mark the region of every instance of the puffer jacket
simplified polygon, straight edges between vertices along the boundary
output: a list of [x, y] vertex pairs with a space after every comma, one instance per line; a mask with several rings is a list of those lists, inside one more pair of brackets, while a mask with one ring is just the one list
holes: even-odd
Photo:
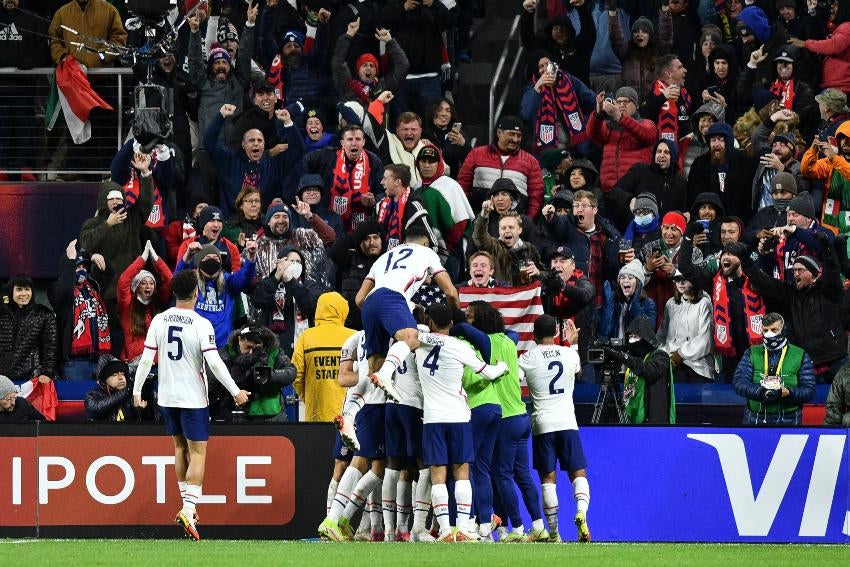
[[[85, 221], [80, 232], [80, 246], [91, 254], [102, 254], [115, 273], [120, 274], [141, 254], [143, 248], [140, 239], [140, 234], [150, 214], [153, 204], [153, 176], [141, 177], [139, 197], [134, 204], [126, 208], [127, 216], [126, 221], [110, 227], [107, 222], [110, 212], [107, 207], [107, 194], [113, 190], [124, 192], [121, 186], [111, 181], [106, 181], [101, 184], [97, 202], [97, 211], [94, 217]], [[116, 286], [117, 280], [113, 280], [103, 293], [103, 299], [116, 299]]]
[[845, 366], [835, 376], [826, 401], [826, 415], [823, 424], [839, 426], [843, 428], [850, 428], [850, 366]]
[[819, 55], [825, 56], [823, 64], [823, 74], [821, 84], [821, 88], [836, 88], [844, 92], [850, 92], [850, 22], [845, 22], [837, 26], [829, 38], [824, 40], [806, 40], [805, 49]]
[[[611, 282], [606, 281], [604, 285], [604, 295], [605, 299], [598, 323], [598, 333], [601, 340], [619, 337], [621, 332], [620, 323], [620, 318], [623, 306], [616, 298]], [[630, 323], [634, 320], [640, 318], [647, 318], [654, 327], [656, 320], [656, 305], [651, 299], [641, 296], [644, 287], [638, 282], [637, 288], [627, 305], [622, 330], [623, 337]]]
[[133, 404], [132, 383], [128, 382], [128, 386], [122, 390], [115, 390], [102, 383], [98, 383], [97, 387], [86, 394], [84, 405], [89, 419], [93, 421], [116, 422], [119, 410], [123, 413], [123, 421], [137, 421], [139, 416]]
[[658, 56], [669, 53], [672, 45], [673, 35], [671, 11], [659, 11], [656, 32], [650, 37], [650, 45], [642, 49], [636, 47], [631, 40], [632, 36], [630, 30], [627, 38], [622, 29], [619, 18], [608, 18], [609, 30], [612, 47], [622, 63], [622, 72], [621, 76], [622, 84], [634, 87], [641, 103], [651, 90], [656, 77], [654, 62]]
[[601, 185], [604, 192], [610, 191], [632, 166], [637, 163], [647, 163], [652, 161], [652, 148], [657, 138], [657, 127], [651, 120], [622, 114], [616, 128], [612, 127], [608, 120], [600, 117], [595, 110], [590, 116], [587, 127], [589, 136], [592, 141], [603, 148], [603, 157], [601, 171]]
[[21, 309], [11, 299], [9, 303], [0, 305], [0, 373], [15, 381], [27, 380], [33, 377], [35, 371], [54, 378], [57, 364], [56, 356], [57, 348], [56, 320], [53, 312], [47, 307], [32, 301]]

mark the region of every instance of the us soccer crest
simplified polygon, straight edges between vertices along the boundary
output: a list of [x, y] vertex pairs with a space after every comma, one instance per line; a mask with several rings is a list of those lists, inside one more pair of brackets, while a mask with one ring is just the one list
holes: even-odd
[[555, 133], [555, 129], [554, 125], [540, 125], [539, 130], [539, 138], [542, 145], [546, 145], [551, 144], [554, 140]]
[[348, 197], [336, 196], [333, 201], [333, 211], [340, 215], [344, 215], [348, 210]]
[[581, 121], [580, 116], [578, 112], [574, 112], [570, 114], [569, 113], [568, 117], [571, 127], [574, 131], [581, 131], [583, 127]]
[[[727, 327], [724, 325], [716, 325], [716, 331], [718, 342], [725, 343], [727, 339]], [[760, 327], [760, 320], [759, 325]]]
[[151, 224], [155, 224], [159, 222], [161, 218], [161, 208], [158, 204], [154, 204], [149, 215], [148, 220]]
[[750, 326], [754, 334], [762, 334], [762, 315], [758, 314], [750, 316]]

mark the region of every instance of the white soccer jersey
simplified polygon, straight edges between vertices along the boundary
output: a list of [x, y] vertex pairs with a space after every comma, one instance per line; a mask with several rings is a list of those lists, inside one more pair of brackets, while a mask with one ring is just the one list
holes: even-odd
[[364, 404], [382, 404], [386, 403], [386, 396], [382, 390], [373, 386], [370, 381], [369, 363], [365, 353], [365, 331], [358, 331], [349, 337], [345, 342], [341, 350], [341, 361], [351, 360], [355, 360], [358, 376], [358, 385], [351, 387], [363, 392]]
[[[393, 377], [393, 384], [401, 399], [398, 403], [402, 405], [412, 406], [422, 410], [423, 404], [423, 395], [418, 373], [415, 353], [411, 352], [406, 358], [401, 367], [397, 368]], [[386, 403], [395, 403], [388, 399]]]
[[411, 311], [413, 307], [411, 299], [428, 277], [445, 271], [437, 254], [431, 249], [417, 244], [405, 243], [381, 255], [372, 266], [367, 277], [375, 282], [375, 289], [386, 288], [402, 294], [405, 298]]
[[[208, 385], [204, 365], [204, 351], [216, 351], [215, 332], [211, 323], [206, 319], [192, 310], [175, 307], [157, 315], [153, 318], [144, 343], [146, 349], [158, 351], [158, 404], [167, 407], [192, 408], [208, 407]], [[232, 395], [238, 393], [239, 389], [228, 374], [220, 380]]]
[[534, 435], [556, 431], [572, 429], [578, 430], [573, 400], [573, 393], [576, 374], [580, 371], [581, 365], [579, 356], [574, 348], [555, 345], [537, 345], [519, 357], [519, 365], [525, 373], [527, 384], [533, 401], [532, 424], [532, 431]]
[[471, 416], [467, 401], [466, 393], [462, 385], [464, 365], [477, 372], [487, 365], [477, 357], [472, 348], [466, 343], [456, 338], [445, 335], [432, 333], [419, 333], [421, 345], [416, 351], [416, 360], [419, 377], [423, 393], [423, 423], [459, 423], [468, 422]]

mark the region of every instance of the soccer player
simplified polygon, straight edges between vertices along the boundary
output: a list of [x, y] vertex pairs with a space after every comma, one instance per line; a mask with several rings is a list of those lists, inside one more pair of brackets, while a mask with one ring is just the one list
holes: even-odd
[[556, 465], [567, 471], [572, 484], [577, 511], [574, 520], [578, 533], [578, 542], [590, 542], [590, 534], [586, 519], [586, 514], [589, 502], [589, 487], [586, 476], [586, 461], [579, 436], [573, 401], [573, 392], [576, 374], [580, 372], [581, 364], [577, 351], [578, 333], [573, 322], [568, 320], [565, 327], [571, 347], [555, 345], [555, 338], [558, 333], [555, 318], [549, 315], [542, 315], [534, 322], [534, 334], [537, 345], [520, 357], [519, 364], [524, 372], [533, 403], [532, 424], [533, 467], [537, 470], [541, 481], [544, 511], [549, 525], [549, 542], [561, 542], [558, 530], [558, 517], [559, 507], [556, 489]]
[[[471, 528], [472, 487], [469, 478], [469, 465], [474, 458], [470, 412], [462, 385], [465, 365], [490, 380], [495, 380], [509, 370], [503, 362], [493, 366], [480, 361], [468, 344], [448, 335], [453, 324], [452, 309], [443, 304], [433, 304], [428, 309], [430, 333], [420, 333], [421, 346], [416, 350], [416, 360], [423, 393], [423, 452], [425, 464], [429, 466], [432, 485], [431, 499], [435, 516], [439, 524], [439, 542], [475, 542], [478, 536], [470, 534]], [[448, 505], [449, 497], [446, 484], [447, 470], [450, 464], [454, 480], [457, 520], [455, 530], [450, 524]]]
[[[370, 379], [392, 399], [397, 399], [398, 393], [394, 391], [391, 380], [394, 372], [419, 345], [417, 324], [413, 315], [411, 299], [430, 275], [445, 295], [450, 306], [456, 307], [458, 303], [458, 293], [441, 263], [439, 256], [429, 248], [429, 238], [427, 230], [415, 225], [406, 230], [405, 242], [380, 256], [374, 263], [356, 296], [355, 302], [361, 309], [363, 326], [366, 336], [366, 352], [372, 373]], [[397, 340], [389, 347], [390, 338]]]
[[197, 276], [194, 270], [185, 270], [175, 275], [171, 282], [171, 288], [176, 300], [176, 306], [156, 315], [152, 321], [144, 343], [145, 348], [136, 372], [133, 391], [134, 405], [143, 409], [147, 404], [140, 395], [155, 358], [158, 352], [158, 400], [168, 433], [172, 435], [175, 448], [175, 471], [184, 505], [175, 518], [190, 538], [201, 540], [197, 530], [196, 502], [201, 495], [205, 470], [206, 450], [210, 432], [208, 386], [204, 363], [208, 365], [216, 378], [233, 396], [235, 403], [240, 406], [247, 403], [249, 394], [237, 386], [216, 349], [215, 332], [210, 322], [194, 311], [198, 291]]

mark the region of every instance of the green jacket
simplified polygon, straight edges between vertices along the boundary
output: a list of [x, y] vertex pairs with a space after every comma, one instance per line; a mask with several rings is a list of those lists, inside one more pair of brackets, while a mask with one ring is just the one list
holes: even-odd
[[845, 428], [850, 428], [850, 364], [842, 368], [835, 376], [827, 397], [826, 406], [826, 415], [824, 421], [824, 425], [839, 425]]

